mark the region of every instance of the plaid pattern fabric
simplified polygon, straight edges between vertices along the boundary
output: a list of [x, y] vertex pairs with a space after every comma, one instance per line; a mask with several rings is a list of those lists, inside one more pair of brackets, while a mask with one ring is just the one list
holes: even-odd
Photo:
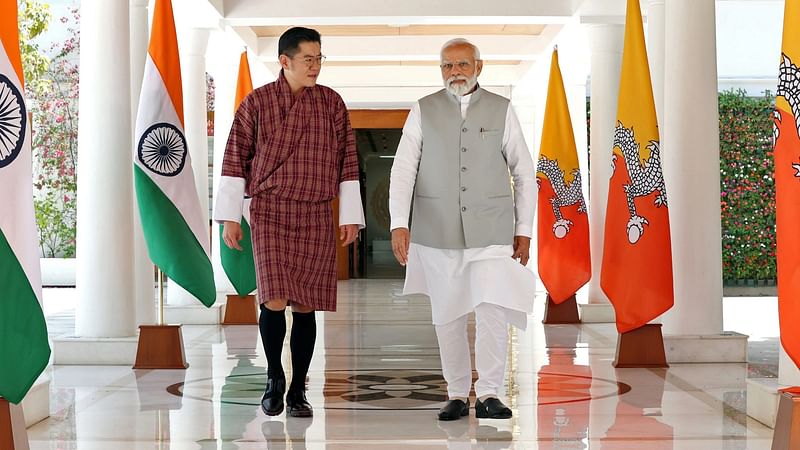
[[236, 113], [224, 155], [222, 175], [246, 179], [246, 192], [253, 197], [266, 192], [280, 198], [308, 202], [316, 202], [334, 199], [338, 192], [338, 184], [343, 181], [358, 180], [358, 163], [354, 136], [345, 104], [339, 95], [331, 89], [320, 85], [306, 89], [295, 99], [282, 71], [278, 80], [255, 90], [245, 98]]
[[224, 155], [222, 176], [245, 178], [246, 193], [254, 198], [250, 208], [253, 245], [256, 264], [259, 297], [262, 302], [272, 299], [285, 299], [321, 310], [336, 310], [335, 234], [331, 202], [337, 195], [340, 182], [359, 179], [358, 163], [354, 136], [345, 104], [339, 95], [330, 88], [319, 85], [305, 89], [298, 97], [294, 97], [282, 71], [277, 80], [257, 89], [245, 98], [236, 113]]
[[253, 240], [259, 298], [263, 302], [269, 299], [289, 299], [291, 303], [298, 303], [322, 311], [336, 311], [335, 233], [331, 202], [298, 202], [269, 195], [256, 196], [251, 205], [251, 235]]

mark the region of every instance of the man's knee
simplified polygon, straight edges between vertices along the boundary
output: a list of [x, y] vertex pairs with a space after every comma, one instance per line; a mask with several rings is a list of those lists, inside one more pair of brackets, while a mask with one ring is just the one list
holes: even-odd
[[313, 312], [315, 311], [313, 307], [299, 304], [293, 302], [292, 306], [292, 310], [293, 312], [302, 313], [308, 313]]
[[273, 311], [281, 311], [285, 309], [289, 300], [283, 299], [273, 299], [261, 304], [261, 308], [266, 309]]

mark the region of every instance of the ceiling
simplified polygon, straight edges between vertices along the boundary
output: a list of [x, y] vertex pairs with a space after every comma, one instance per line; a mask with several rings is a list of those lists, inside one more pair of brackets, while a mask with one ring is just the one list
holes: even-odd
[[280, 69], [277, 60], [278, 36], [291, 26], [307, 26], [321, 31], [323, 52], [327, 58], [319, 82], [341, 90], [358, 89], [370, 96], [381, 95], [379, 90], [390, 91], [395, 101], [405, 98], [403, 92], [408, 92], [409, 101], [422, 92], [442, 86], [438, 66], [441, 45], [453, 37], [464, 37], [479, 46], [485, 68], [481, 76], [482, 85], [510, 93], [512, 88], [527, 78], [543, 64], [549, 67], [550, 53], [554, 45], [571, 45], [582, 52], [588, 45], [576, 31], [582, 22], [620, 22], [626, 0], [461, 0], [457, 3], [443, 0], [417, 0], [391, 1], [341, 0], [337, 1], [309, 0], [173, 0], [192, 12], [193, 17], [207, 17], [208, 26], [227, 29], [238, 37], [274, 76]]

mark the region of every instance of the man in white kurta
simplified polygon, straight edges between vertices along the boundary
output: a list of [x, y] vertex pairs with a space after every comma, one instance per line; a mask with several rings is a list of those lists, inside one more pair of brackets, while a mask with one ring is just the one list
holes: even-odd
[[[475, 354], [478, 379], [475, 384], [476, 416], [480, 418], [510, 418], [512, 413], [499, 398], [504, 376], [508, 339], [508, 324], [524, 329], [533, 306], [535, 275], [524, 266], [528, 261], [536, 198], [535, 169], [518, 120], [508, 100], [484, 90], [476, 84], [482, 68], [478, 48], [463, 39], [455, 39], [442, 46], [441, 67], [445, 89], [422, 99], [413, 106], [404, 127], [391, 173], [390, 204], [393, 252], [400, 263], [407, 266], [404, 294], [423, 293], [431, 298], [433, 320], [438, 338], [444, 378], [447, 382], [449, 402], [438, 413], [439, 420], [453, 420], [468, 415], [472, 375], [466, 316], [474, 311], [476, 323]], [[412, 200], [414, 205], [413, 223], [409, 232]]]

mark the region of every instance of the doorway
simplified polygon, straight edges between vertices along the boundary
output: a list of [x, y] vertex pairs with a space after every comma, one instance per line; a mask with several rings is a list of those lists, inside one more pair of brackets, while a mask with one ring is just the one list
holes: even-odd
[[355, 132], [366, 224], [366, 228], [357, 247], [353, 249], [356, 253], [353, 276], [357, 278], [371, 278], [392, 279], [405, 278], [405, 268], [397, 263], [391, 249], [391, 240], [389, 206], [389, 182], [391, 169], [407, 115], [409, 110], [354, 110], [350, 112], [351, 125]]

